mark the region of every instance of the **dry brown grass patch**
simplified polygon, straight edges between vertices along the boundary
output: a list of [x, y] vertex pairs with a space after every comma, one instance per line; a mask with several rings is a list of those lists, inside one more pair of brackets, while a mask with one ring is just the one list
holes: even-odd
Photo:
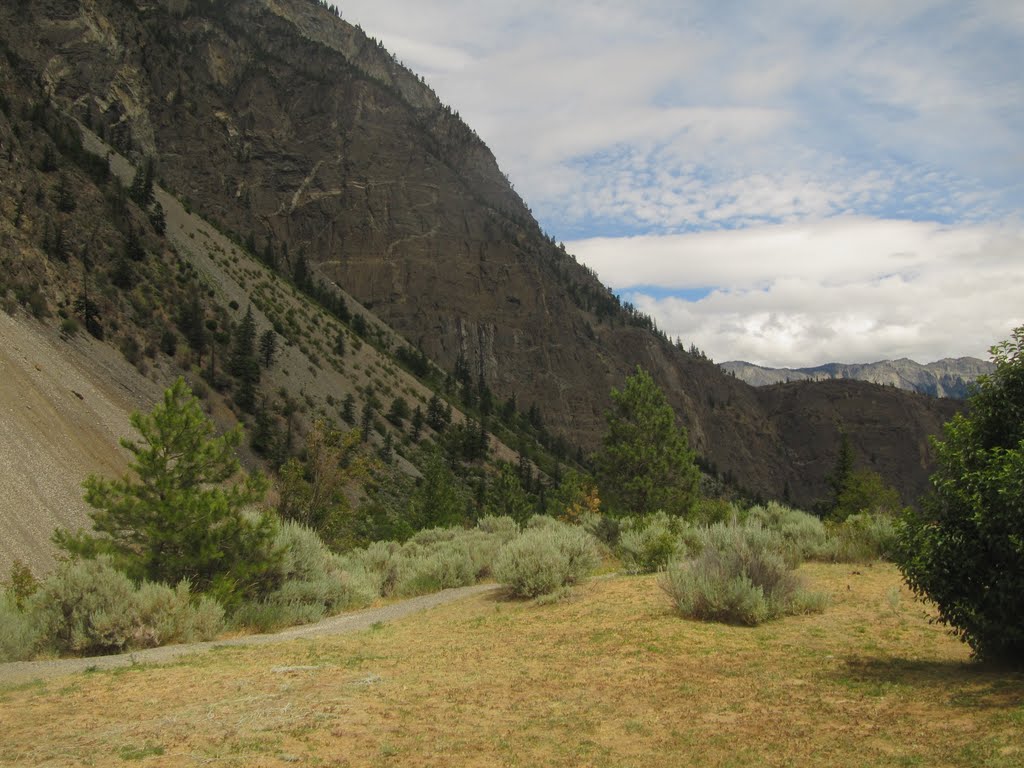
[[1007, 766], [1024, 764], [1024, 675], [973, 666], [963, 645], [935, 626], [906, 590], [894, 596], [899, 576], [891, 566], [810, 565], [801, 569], [812, 588], [829, 590], [834, 600], [824, 615], [792, 617], [755, 628], [737, 628], [678, 619], [651, 576], [595, 580], [577, 589], [575, 598], [548, 605], [508, 602], [491, 593], [353, 635], [212, 652], [172, 666], [86, 674], [0, 692], [0, 765], [117, 765], [136, 760], [151, 767], [212, 763], [227, 766], [336, 765], [468, 766], [835, 765]]

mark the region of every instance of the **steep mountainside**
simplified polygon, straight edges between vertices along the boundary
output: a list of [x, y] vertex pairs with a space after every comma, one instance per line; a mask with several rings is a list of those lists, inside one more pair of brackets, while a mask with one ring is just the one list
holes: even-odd
[[[811, 504], [824, 493], [824, 478], [836, 458], [839, 429], [846, 429], [864, 462], [872, 462], [910, 500], [926, 484], [927, 440], [954, 411], [956, 405], [853, 381], [819, 389], [757, 390], [673, 345], [541, 231], [481, 140], [418, 79], [364, 33], [312, 0], [242, 0], [215, 2], [116, 0], [42, 0], [0, 6], [0, 35], [7, 57], [0, 64], [5, 91], [75, 117], [140, 166], [151, 158], [156, 178], [182, 201], [297, 282], [332, 281], [447, 371], [459, 370], [503, 399], [514, 395], [522, 410], [533, 404], [548, 428], [588, 451], [597, 445], [609, 394], [638, 364], [646, 367], [669, 395], [708, 469], [753, 494]], [[31, 178], [37, 159], [9, 151], [6, 161], [12, 172], [4, 214], [10, 237], [27, 261], [48, 227], [26, 230], [41, 203]], [[24, 292], [52, 290], [41, 277], [22, 286]], [[362, 388], [341, 382], [348, 392], [364, 396]]]
[[866, 364], [853, 364], [831, 363], [819, 366], [795, 369], [783, 368], [767, 368], [743, 361], [731, 361], [719, 364], [723, 370], [754, 386], [760, 386], [795, 381], [821, 381], [835, 379], [851, 379], [889, 386], [933, 396], [963, 399], [967, 397], [971, 385], [981, 375], [990, 373], [995, 367], [989, 362], [970, 357], [944, 359], [923, 365], [909, 359], [887, 360]]

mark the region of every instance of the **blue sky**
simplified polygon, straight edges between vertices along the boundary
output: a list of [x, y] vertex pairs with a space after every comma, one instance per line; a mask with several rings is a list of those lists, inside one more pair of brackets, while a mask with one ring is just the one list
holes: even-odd
[[344, 18], [362, 26], [428, 82], [483, 138], [543, 226], [620, 294], [651, 314], [668, 334], [696, 344], [718, 361], [737, 358], [780, 367], [910, 357], [923, 362], [947, 356], [982, 355], [1024, 318], [1024, 2], [861, 1], [857, 3], [794, 2], [540, 2], [353, 0], [339, 4]]

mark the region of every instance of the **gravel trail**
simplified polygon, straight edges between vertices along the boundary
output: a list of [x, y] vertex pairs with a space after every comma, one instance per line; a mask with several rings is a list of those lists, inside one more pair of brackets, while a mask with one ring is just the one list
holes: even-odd
[[117, 655], [0, 664], [0, 685], [13, 685], [71, 674], [89, 669], [107, 669], [132, 666], [136, 664], [156, 664], [170, 661], [182, 656], [206, 651], [216, 647], [268, 644], [298, 638], [308, 638], [349, 633], [369, 628], [375, 623], [395, 620], [473, 595], [498, 589], [497, 584], [483, 584], [446, 590], [379, 607], [327, 618], [317, 623], [295, 627], [272, 634], [250, 635], [222, 640], [166, 646]]

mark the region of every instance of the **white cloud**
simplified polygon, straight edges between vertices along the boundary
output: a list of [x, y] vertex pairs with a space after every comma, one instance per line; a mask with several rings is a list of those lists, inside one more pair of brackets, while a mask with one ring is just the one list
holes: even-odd
[[[945, 227], [929, 223], [847, 218], [817, 222], [672, 236], [592, 240], [567, 243], [569, 250], [656, 321], [665, 332], [702, 348], [716, 360], [743, 359], [764, 365], [797, 367], [830, 361], [859, 362], [908, 356], [923, 362], [947, 356], [971, 355], [985, 357], [988, 348], [1024, 321], [1021, 299], [1024, 226]], [[630, 288], [653, 285], [675, 290], [723, 286], [697, 302]]]
[[871, 0], [839, 4], [802, 0], [736, 6], [711, 2], [666, 3], [654, 0], [615, 4], [596, 0], [502, 3], [491, 0], [346, 0], [341, 10], [418, 72], [482, 136], [547, 231], [566, 241], [612, 285], [718, 288], [702, 302], [636, 297], [666, 328], [722, 358], [743, 357], [772, 364], [820, 363], [827, 357], [857, 361], [905, 354], [914, 358], [983, 352], [1020, 317], [1014, 288], [1024, 283], [1022, 228], [992, 223], [1021, 220], [1024, 202], [1024, 4], [998, 0], [958, 3], [947, 0]]

